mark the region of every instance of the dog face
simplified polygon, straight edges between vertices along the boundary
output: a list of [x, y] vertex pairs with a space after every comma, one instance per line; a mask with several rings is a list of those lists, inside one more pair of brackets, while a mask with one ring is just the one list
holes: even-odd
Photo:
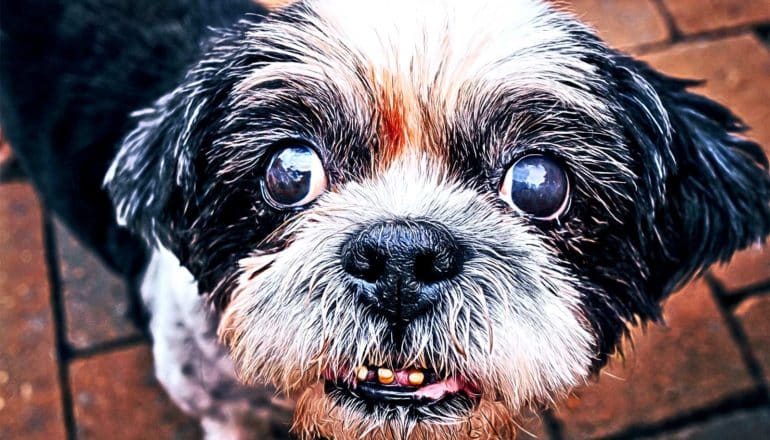
[[137, 115], [139, 126], [128, 135], [106, 179], [121, 220], [152, 243], [171, 249], [197, 279], [201, 290], [222, 313], [220, 333], [230, 347], [246, 381], [266, 381], [300, 396], [295, 427], [302, 437], [356, 438], [366, 434], [388, 438], [432, 438], [442, 433], [463, 438], [512, 432], [513, 417], [522, 406], [547, 400], [599, 370], [632, 323], [660, 317], [659, 300], [708, 265], [764, 237], [770, 230], [770, 186], [766, 159], [757, 145], [733, 135], [744, 127], [726, 108], [684, 90], [695, 83], [668, 78], [609, 48], [576, 20], [535, 0], [468, 2], [352, 2], [317, 0], [295, 4], [256, 24], [246, 20], [216, 37], [179, 87]]

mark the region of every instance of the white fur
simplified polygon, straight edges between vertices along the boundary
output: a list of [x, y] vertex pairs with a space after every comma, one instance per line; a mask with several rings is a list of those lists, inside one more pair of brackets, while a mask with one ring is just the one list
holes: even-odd
[[[365, 317], [353, 294], [344, 282], [339, 249], [360, 226], [383, 221], [424, 219], [441, 224], [483, 256], [466, 261], [456, 287], [446, 288], [445, 306], [423, 318], [416, 319], [404, 339], [414, 366], [425, 364], [477, 380], [487, 393], [499, 393], [513, 413], [527, 402], [568, 388], [584, 380], [594, 357], [595, 340], [580, 309], [577, 281], [551, 257], [553, 250], [529, 227], [509, 213], [504, 213], [475, 191], [463, 188], [430, 159], [417, 157], [398, 162], [380, 176], [360, 183], [350, 183], [320, 199], [317, 206], [299, 215], [284, 231], [292, 243], [280, 252], [243, 259], [243, 273], [220, 331], [229, 338], [245, 378], [264, 380], [291, 391], [313, 384], [325, 368], [350, 372], [360, 364], [391, 365], [392, 357], [380, 344], [387, 339], [387, 326], [381, 321]], [[518, 258], [504, 257], [500, 253], [516, 254]], [[264, 331], [281, 328], [278, 334]], [[486, 329], [476, 323], [487, 321]]]
[[[564, 25], [577, 26], [576, 22], [551, 9], [543, 2], [536, 0], [447, 1], [443, 0], [374, 2], [347, 0], [311, 0], [307, 3], [310, 25], [299, 25], [268, 22], [255, 25], [250, 34], [255, 50], [282, 54], [297, 61], [269, 63], [255, 67], [253, 72], [239, 87], [244, 99], [248, 99], [247, 90], [253, 90], [268, 81], [279, 79], [291, 82], [307, 80], [337, 84], [339, 90], [350, 93], [352, 98], [365, 91], [356, 89], [363, 80], [376, 89], [397, 89], [397, 100], [429, 102], [451, 114], [470, 95], [478, 96], [488, 92], [498, 97], [504, 89], [511, 100], [537, 90], [555, 96], [568, 106], [582, 109], [598, 121], [605, 120], [608, 112], [604, 104], [587, 90], [597, 77], [594, 65], [580, 59], [581, 48], [574, 44]], [[356, 77], [356, 64], [367, 68], [368, 78]]]
[[[197, 286], [192, 276], [167, 249], [159, 248], [153, 254], [142, 283], [142, 296], [151, 315], [150, 328], [153, 339], [153, 351], [156, 376], [175, 403], [187, 413], [201, 419], [207, 439], [215, 440], [253, 438], [248, 426], [255, 424], [267, 424], [271, 420], [279, 420], [283, 416], [287, 424], [286, 402], [279, 402], [270, 389], [247, 387], [239, 382], [232, 362], [226, 350], [217, 340], [215, 330], [218, 319], [211, 312], [198, 292]], [[193, 369], [187, 375], [183, 369]]]

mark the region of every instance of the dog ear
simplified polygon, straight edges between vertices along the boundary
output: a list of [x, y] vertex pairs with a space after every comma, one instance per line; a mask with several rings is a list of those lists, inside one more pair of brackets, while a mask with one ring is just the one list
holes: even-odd
[[641, 177], [641, 186], [650, 197], [639, 203], [639, 243], [649, 270], [647, 291], [654, 299], [661, 299], [715, 262], [728, 260], [736, 251], [763, 240], [770, 231], [770, 177], [767, 158], [757, 144], [739, 136], [747, 127], [728, 109], [716, 102], [686, 90], [700, 82], [672, 78], [655, 71], [647, 65], [622, 55], [617, 55], [613, 69], [618, 91], [616, 116], [623, 126], [642, 167], [638, 172]]
[[202, 147], [213, 140], [223, 111], [222, 104], [227, 94], [226, 86], [193, 70], [180, 87], [159, 99], [153, 106], [135, 113], [136, 126], [124, 139], [105, 177], [105, 185], [113, 201], [120, 224], [142, 235], [151, 245], [160, 244], [174, 252], [183, 262], [187, 253], [184, 236], [194, 218], [198, 208], [196, 201], [196, 158]]

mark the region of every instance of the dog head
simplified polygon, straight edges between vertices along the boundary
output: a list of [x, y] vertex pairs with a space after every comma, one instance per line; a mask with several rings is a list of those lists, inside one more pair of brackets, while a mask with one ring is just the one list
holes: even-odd
[[220, 331], [247, 381], [266, 381], [300, 396], [295, 428], [304, 437], [357, 438], [366, 434], [388, 438], [429, 438], [448, 433], [463, 438], [510, 431], [516, 412], [525, 405], [542, 402], [580, 382], [603, 366], [631, 324], [660, 317], [660, 300], [707, 266], [766, 236], [770, 230], [770, 183], [765, 156], [757, 145], [735, 135], [745, 127], [725, 107], [685, 90], [696, 83], [669, 78], [611, 49], [575, 19], [536, 0], [498, 1], [355, 2], [313, 0], [295, 4], [256, 23], [247, 19], [218, 35], [178, 87], [138, 115], [138, 126], [126, 138], [106, 180], [121, 220], [155, 244], [170, 249], [198, 280], [199, 287], [222, 314]]

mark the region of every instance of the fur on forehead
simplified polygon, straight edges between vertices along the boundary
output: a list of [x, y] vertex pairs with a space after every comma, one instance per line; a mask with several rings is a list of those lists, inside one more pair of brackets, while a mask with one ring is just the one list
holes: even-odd
[[335, 101], [365, 118], [373, 118], [377, 123], [379, 136], [387, 152], [386, 159], [407, 148], [429, 149], [437, 146], [443, 124], [478, 109], [485, 95], [513, 102], [525, 100], [533, 94], [548, 96], [560, 105], [578, 110], [597, 122], [608, 121], [610, 113], [604, 101], [597, 98], [596, 90], [605, 86], [596, 66], [588, 62], [591, 46], [575, 43], [575, 31], [583, 29], [574, 19], [548, 8], [544, 3], [534, 0], [490, 0], [479, 2], [429, 0], [424, 2], [355, 2], [336, 0], [308, 0], [284, 11], [273, 19], [254, 26], [246, 35], [252, 49], [273, 59], [257, 66], [235, 88], [240, 105], [259, 105], [265, 98], [264, 85], [280, 83], [293, 87], [333, 90]]
[[[686, 90], [696, 83], [669, 78], [632, 59], [609, 49], [588, 29], [571, 17], [534, 0], [468, 2], [431, 0], [417, 4], [328, 0], [308, 0], [283, 9], [262, 21], [246, 19], [207, 42], [201, 58], [176, 89], [157, 100], [152, 107], [136, 112], [137, 126], [126, 136], [105, 180], [122, 222], [152, 242], [166, 245], [197, 278], [202, 289], [223, 307], [229, 296], [212, 293], [227, 285], [238, 262], [295, 213], [273, 211], [254, 189], [266, 156], [278, 142], [303, 138], [317, 145], [327, 163], [331, 186], [376, 175], [419, 149], [471, 187], [493, 189], [504, 167], [519, 154], [542, 151], [559, 157], [572, 172], [575, 198], [564, 221], [544, 228], [565, 257], [620, 304], [600, 314], [603, 318], [621, 307], [628, 315], [657, 316], [659, 309], [653, 302], [715, 260], [728, 258], [734, 251], [763, 238], [770, 229], [770, 180], [761, 148], [734, 135], [745, 128], [726, 108]], [[582, 264], [585, 255], [593, 255], [592, 264]], [[605, 252], [609, 241], [617, 251]]]

